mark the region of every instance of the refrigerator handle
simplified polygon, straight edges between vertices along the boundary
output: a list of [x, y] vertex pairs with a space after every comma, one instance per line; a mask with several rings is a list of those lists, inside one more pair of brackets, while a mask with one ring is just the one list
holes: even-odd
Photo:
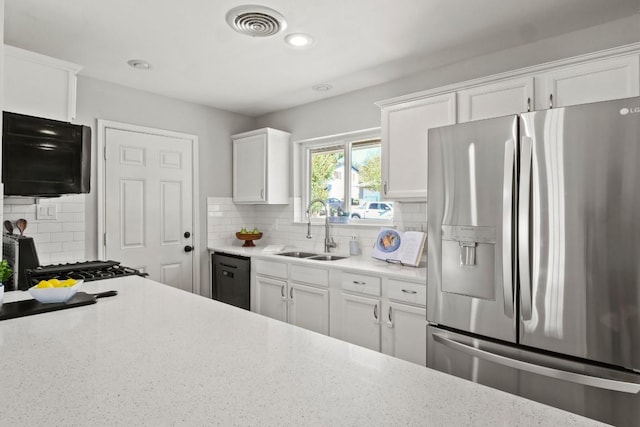
[[531, 320], [532, 316], [532, 296], [531, 285], [529, 237], [530, 237], [530, 204], [532, 169], [532, 138], [522, 136], [521, 153], [518, 217], [518, 260], [520, 284], [521, 311], [523, 320]]
[[539, 365], [525, 361], [501, 355], [467, 345], [445, 336], [437, 333], [431, 333], [435, 341], [447, 347], [464, 353], [472, 357], [477, 357], [488, 361], [519, 370], [560, 380], [597, 388], [633, 394], [640, 392], [640, 384], [612, 379], [592, 376]]
[[504, 312], [509, 318], [513, 318], [514, 311], [513, 290], [513, 270], [512, 266], [513, 254], [513, 196], [515, 153], [514, 139], [505, 141], [503, 182], [502, 224], [502, 274], [504, 305]]

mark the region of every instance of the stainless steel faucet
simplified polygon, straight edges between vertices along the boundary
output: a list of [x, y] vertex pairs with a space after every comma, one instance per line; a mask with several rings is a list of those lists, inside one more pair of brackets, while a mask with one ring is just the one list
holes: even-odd
[[330, 252], [330, 248], [336, 248], [337, 246], [333, 239], [329, 234], [329, 212], [328, 208], [326, 204], [323, 200], [318, 198], [319, 199], [313, 199], [309, 204], [307, 209], [308, 223], [307, 234], [306, 238], [310, 239], [312, 238], [311, 231], [311, 208], [313, 204], [317, 203], [321, 203], [324, 208], [325, 214], [325, 240], [324, 238], [325, 251], [326, 253]]

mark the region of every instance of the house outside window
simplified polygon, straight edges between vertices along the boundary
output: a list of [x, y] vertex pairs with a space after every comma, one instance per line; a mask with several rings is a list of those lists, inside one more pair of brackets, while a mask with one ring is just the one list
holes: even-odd
[[389, 225], [393, 222], [393, 203], [388, 202], [384, 204], [385, 209], [372, 209], [372, 206], [377, 207], [379, 201], [383, 201], [381, 190], [381, 144], [379, 131], [375, 132], [367, 131], [301, 142], [303, 163], [302, 171], [303, 179], [302, 195], [304, 212], [302, 217], [306, 219], [306, 208], [310, 200], [319, 199], [324, 201], [329, 209], [327, 213], [320, 203], [313, 204], [310, 212], [312, 219], [317, 218], [324, 220], [324, 215], [329, 215], [332, 222], [339, 223]]

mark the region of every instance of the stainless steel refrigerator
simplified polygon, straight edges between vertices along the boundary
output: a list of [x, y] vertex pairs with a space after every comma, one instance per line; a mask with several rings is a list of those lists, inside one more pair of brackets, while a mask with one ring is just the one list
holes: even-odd
[[528, 113], [431, 129], [428, 135], [428, 231], [427, 366], [615, 425], [640, 425], [640, 208], [640, 98], [624, 99]]

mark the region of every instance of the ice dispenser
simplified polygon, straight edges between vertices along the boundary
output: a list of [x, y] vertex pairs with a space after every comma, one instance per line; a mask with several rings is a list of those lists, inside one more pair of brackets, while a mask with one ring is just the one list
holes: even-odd
[[450, 293], [459, 294], [489, 300], [495, 300], [495, 290], [494, 281], [496, 268], [495, 263], [496, 227], [479, 226], [442, 225], [442, 291]]

